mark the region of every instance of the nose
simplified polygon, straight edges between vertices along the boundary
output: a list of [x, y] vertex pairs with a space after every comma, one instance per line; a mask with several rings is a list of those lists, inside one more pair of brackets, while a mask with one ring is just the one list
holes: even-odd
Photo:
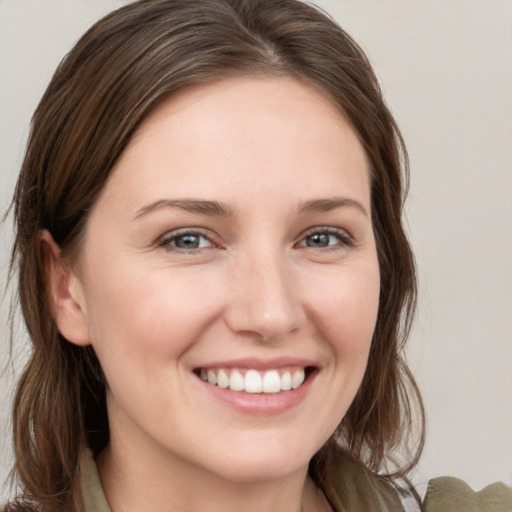
[[304, 315], [298, 291], [298, 284], [294, 278], [293, 273], [281, 258], [271, 258], [267, 255], [253, 256], [248, 263], [238, 265], [232, 275], [231, 300], [226, 312], [226, 320], [230, 328], [238, 334], [252, 337], [265, 342], [272, 342], [287, 336], [300, 328]]

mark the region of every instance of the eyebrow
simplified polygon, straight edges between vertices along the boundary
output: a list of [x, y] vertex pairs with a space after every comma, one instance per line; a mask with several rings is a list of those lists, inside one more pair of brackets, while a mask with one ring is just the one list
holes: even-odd
[[368, 217], [368, 212], [361, 203], [351, 198], [339, 197], [331, 197], [333, 198], [316, 199], [305, 202], [300, 209], [300, 213], [313, 212], [327, 212], [338, 208], [347, 207], [355, 208]]
[[[234, 216], [234, 211], [228, 204], [216, 201], [207, 200], [185, 199], [162, 199], [144, 206], [137, 211], [134, 220], [135, 220], [149, 213], [166, 208], [178, 208], [190, 212], [210, 216], [216, 216], [229, 218]], [[353, 207], [368, 217], [368, 213], [361, 203], [353, 199], [341, 197], [334, 197], [332, 198], [327, 198], [310, 200], [304, 203], [299, 209], [299, 213], [316, 212], [327, 212], [338, 208], [347, 207]]]
[[232, 217], [233, 215], [233, 210], [229, 205], [220, 202], [207, 200], [185, 199], [162, 199], [144, 206], [138, 210], [134, 218], [134, 220], [139, 218], [149, 213], [166, 208], [178, 208], [190, 212], [209, 216]]

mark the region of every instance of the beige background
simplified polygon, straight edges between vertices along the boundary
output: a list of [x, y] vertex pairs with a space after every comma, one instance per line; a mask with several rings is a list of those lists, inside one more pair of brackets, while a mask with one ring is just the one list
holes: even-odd
[[[412, 185], [408, 206], [410, 231], [417, 256], [420, 281], [419, 313], [410, 344], [410, 359], [423, 391], [428, 412], [428, 440], [423, 460], [413, 479], [421, 488], [429, 478], [443, 474], [459, 475], [477, 489], [496, 479], [512, 484], [512, 244], [512, 1], [506, 0], [318, 0], [365, 49], [375, 67], [387, 99], [401, 127], [411, 155]], [[30, 117], [55, 67], [76, 39], [95, 19], [124, 2], [119, 0], [0, 0], [0, 211], [9, 203], [22, 155]], [[12, 379], [9, 368], [0, 379], [0, 482], [6, 477], [10, 456], [8, 433], [8, 401]], [[10, 233], [7, 225], [0, 230], [0, 284], [4, 286]], [[7, 303], [1, 303], [0, 336], [0, 364], [5, 364], [8, 345], [6, 318]]]

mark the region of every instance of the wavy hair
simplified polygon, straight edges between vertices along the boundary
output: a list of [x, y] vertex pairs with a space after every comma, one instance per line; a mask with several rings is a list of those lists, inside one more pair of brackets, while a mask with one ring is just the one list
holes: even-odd
[[40, 230], [48, 230], [66, 255], [80, 250], [81, 237], [90, 211], [116, 162], [142, 120], [160, 100], [183, 88], [232, 76], [290, 76], [312, 85], [328, 97], [350, 122], [364, 148], [370, 165], [372, 218], [377, 247], [381, 284], [379, 308], [367, 369], [357, 396], [331, 439], [310, 462], [310, 474], [328, 496], [335, 492], [333, 465], [340, 456], [354, 459], [393, 486], [416, 464], [423, 445], [424, 416], [420, 394], [403, 358], [403, 349], [415, 307], [416, 280], [413, 256], [402, 223], [402, 211], [408, 183], [408, 160], [401, 134], [383, 99], [377, 79], [363, 51], [327, 14], [298, 0], [138, 0], [110, 14], [95, 24], [78, 42], [57, 69], [34, 114], [28, 144], [12, 203], [16, 232], [11, 261], [11, 276], [17, 272], [19, 304], [31, 339], [31, 355], [18, 383], [13, 407], [14, 473], [25, 491], [19, 502], [38, 510], [82, 510], [79, 488], [80, 458], [87, 447], [98, 455], [109, 441], [104, 380], [101, 367], [91, 347], [79, 347], [66, 341], [58, 332], [49, 307], [37, 246]]

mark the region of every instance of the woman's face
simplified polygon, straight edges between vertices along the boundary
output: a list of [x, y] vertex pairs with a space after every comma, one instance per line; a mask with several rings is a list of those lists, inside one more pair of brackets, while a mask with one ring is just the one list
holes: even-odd
[[69, 341], [92, 344], [106, 376], [112, 444], [149, 464], [184, 466], [240, 482], [276, 478], [304, 469], [344, 416], [363, 378], [378, 309], [379, 272], [370, 213], [370, 180], [367, 160], [355, 133], [329, 100], [311, 87], [291, 78], [235, 78], [186, 90], [162, 102], [143, 123], [120, 158], [90, 215], [76, 270], [73, 293], [82, 313], [86, 339]]

